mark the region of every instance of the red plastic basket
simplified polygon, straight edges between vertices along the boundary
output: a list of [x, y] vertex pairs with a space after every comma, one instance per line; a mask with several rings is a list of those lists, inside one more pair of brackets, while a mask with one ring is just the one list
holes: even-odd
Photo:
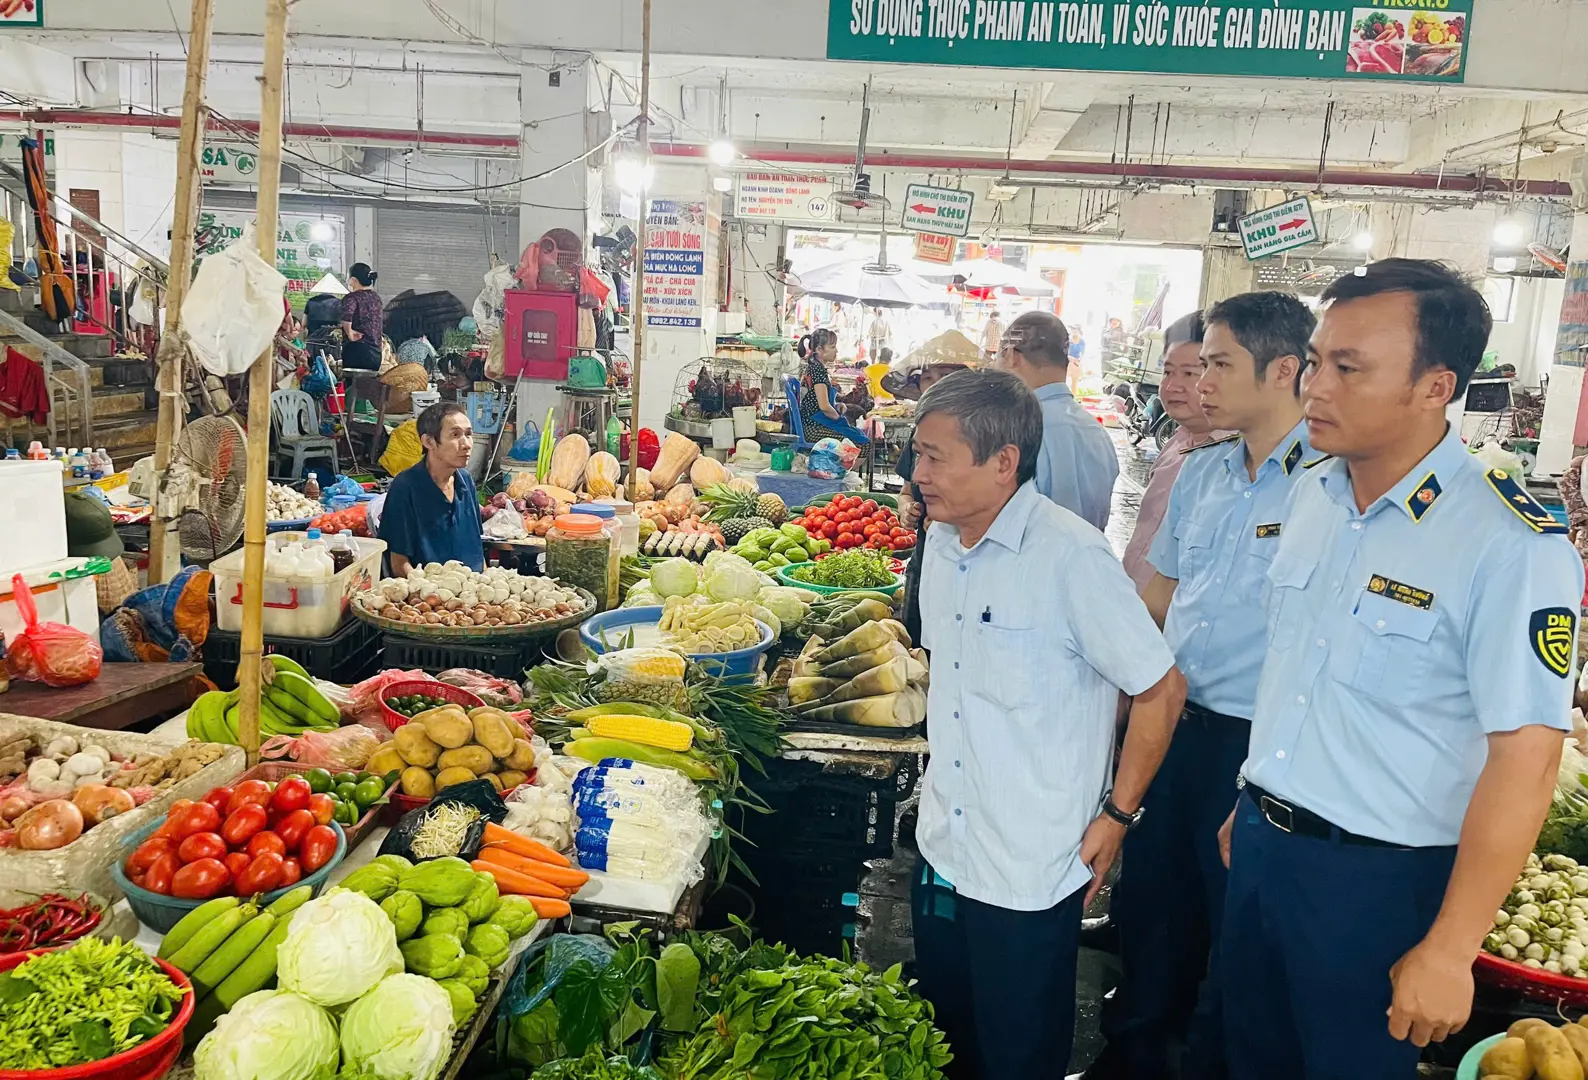
[[1528, 998], [1553, 1005], [1559, 1003], [1588, 1009], [1588, 980], [1537, 969], [1481, 951], [1474, 961], [1474, 978], [1483, 983], [1514, 991]]
[[468, 708], [482, 707], [484, 703], [481, 699], [466, 690], [433, 680], [410, 680], [392, 683], [382, 688], [379, 693], [382, 720], [393, 733], [409, 722], [409, 718], [391, 708], [386, 704], [389, 699], [417, 694], [433, 697]]
[[[164, 960], [156, 959], [156, 963], [174, 983], [190, 990], [182, 999], [167, 1027], [155, 1037], [128, 1050], [101, 1060], [71, 1067], [39, 1070], [0, 1070], [0, 1080], [158, 1080], [173, 1066], [183, 1047], [183, 1032], [195, 1010], [195, 996], [187, 976]], [[27, 954], [12, 954], [0, 961], [0, 971], [10, 970], [28, 958], [51, 950], [38, 950]]]

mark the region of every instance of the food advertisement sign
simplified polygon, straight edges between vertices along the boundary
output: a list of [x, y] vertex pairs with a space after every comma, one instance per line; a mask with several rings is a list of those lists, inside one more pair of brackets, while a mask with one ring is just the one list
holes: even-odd
[[1318, 238], [1309, 199], [1301, 197], [1248, 215], [1238, 220], [1237, 224], [1247, 258], [1252, 261], [1316, 242]]
[[1113, 2], [1049, 2], [1045, 0], [829, 0], [827, 58], [875, 62], [1164, 74], [1461, 82], [1474, 0], [1243, 0], [1217, 5], [1199, 0], [1117, 0]]
[[915, 234], [915, 242], [914, 257], [921, 261], [946, 265], [953, 264], [956, 247], [956, 238], [949, 236], [923, 232]]
[[834, 219], [835, 209], [832, 198], [835, 187], [833, 176], [818, 174], [795, 174], [751, 171], [737, 174], [736, 181], [734, 216], [741, 220], [773, 220], [807, 222], [826, 222]]
[[650, 202], [647, 216], [643, 305], [646, 326], [656, 328], [698, 328], [702, 326], [706, 293], [705, 250], [708, 226], [705, 202], [657, 199]]
[[[283, 213], [279, 216], [276, 269], [287, 278], [287, 300], [294, 311], [302, 312], [314, 286], [328, 271], [340, 275], [345, 272], [345, 220], [339, 215], [299, 215]], [[198, 259], [217, 253], [237, 241], [256, 215], [250, 211], [203, 208], [200, 213], [195, 240], [195, 254]]]
[[45, 0], [0, 0], [0, 30], [28, 27], [28, 28], [44, 27], [44, 8]]

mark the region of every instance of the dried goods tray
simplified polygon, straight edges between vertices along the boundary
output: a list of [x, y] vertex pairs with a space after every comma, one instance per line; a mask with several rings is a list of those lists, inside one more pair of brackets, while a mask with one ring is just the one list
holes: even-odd
[[1516, 992], [1525, 997], [1552, 1005], [1564, 1004], [1580, 1008], [1588, 1008], [1588, 980], [1537, 969], [1481, 951], [1474, 960], [1473, 971], [1476, 981]]
[[[396, 792], [396, 783], [387, 786], [386, 794], [377, 801], [351, 826], [341, 825], [346, 837], [346, 850], [350, 852], [379, 825], [387, 802]], [[234, 784], [250, 779], [259, 779], [274, 783], [290, 775], [304, 775], [316, 767], [289, 761], [272, 760], [263, 761], [247, 770], [237, 778]]]
[[441, 627], [386, 618], [368, 610], [363, 603], [363, 593], [349, 603], [349, 608], [357, 618], [389, 632], [416, 639], [438, 641], [486, 642], [524, 640], [553, 636], [563, 630], [576, 626], [596, 611], [595, 597], [587, 590], [575, 587], [575, 591], [586, 603], [579, 611], [550, 620], [514, 626], [490, 627]]

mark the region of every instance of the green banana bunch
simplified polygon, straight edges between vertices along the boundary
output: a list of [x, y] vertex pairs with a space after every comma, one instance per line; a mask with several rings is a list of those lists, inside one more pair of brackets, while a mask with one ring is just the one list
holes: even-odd
[[157, 954], [191, 977], [198, 1000], [195, 1015], [184, 1035], [188, 1046], [194, 1045], [214, 1024], [216, 1019], [248, 994], [266, 987], [275, 977], [277, 947], [286, 934], [291, 914], [312, 896], [312, 887], [304, 885], [283, 894], [273, 903], [262, 908], [234, 897], [215, 898], [190, 911], [165, 935]]
[[[260, 706], [260, 730], [262, 734], [296, 736], [308, 731], [334, 731], [340, 724], [339, 710], [317, 687], [301, 666], [289, 658], [273, 654], [266, 658], [266, 684], [262, 691]], [[185, 729], [189, 738], [236, 745], [239, 739], [240, 691], [212, 691], [200, 696], [189, 710]]]

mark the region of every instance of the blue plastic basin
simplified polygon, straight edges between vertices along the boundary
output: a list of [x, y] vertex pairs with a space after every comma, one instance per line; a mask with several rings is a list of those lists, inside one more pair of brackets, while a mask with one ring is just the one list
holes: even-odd
[[[663, 612], [662, 606], [638, 606], [599, 613], [580, 625], [580, 638], [585, 645], [598, 654], [619, 648], [618, 642], [630, 626], [659, 623]], [[770, 626], [756, 619], [762, 633], [761, 641], [755, 646], [727, 653], [687, 654], [691, 660], [710, 673], [717, 674], [727, 681], [742, 682], [753, 677], [758, 659], [770, 649], [775, 639]], [[603, 633], [612, 645], [602, 642]]]

